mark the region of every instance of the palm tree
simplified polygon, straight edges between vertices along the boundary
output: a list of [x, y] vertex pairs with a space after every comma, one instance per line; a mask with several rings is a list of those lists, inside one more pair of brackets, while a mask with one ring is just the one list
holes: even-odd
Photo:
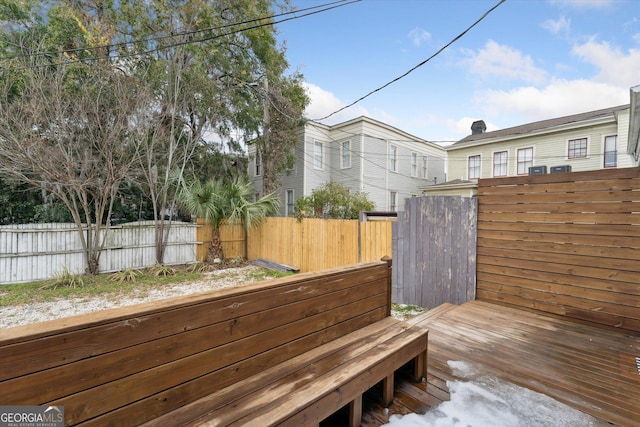
[[203, 218], [213, 225], [213, 234], [208, 255], [208, 262], [216, 258], [224, 259], [224, 255], [219, 230], [221, 223], [243, 223], [245, 231], [245, 259], [247, 255], [246, 237], [250, 229], [258, 225], [268, 216], [277, 214], [279, 207], [279, 199], [273, 194], [269, 194], [256, 201], [250, 201], [253, 197], [253, 190], [251, 184], [245, 179], [241, 177], [235, 177], [230, 180], [224, 181], [220, 179], [209, 180], [203, 184], [196, 180], [190, 184], [186, 184], [181, 192], [180, 201], [182, 207], [193, 215]]

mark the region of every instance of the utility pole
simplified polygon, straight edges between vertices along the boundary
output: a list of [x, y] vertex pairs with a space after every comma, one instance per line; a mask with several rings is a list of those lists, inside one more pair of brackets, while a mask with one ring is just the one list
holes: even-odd
[[269, 112], [269, 92], [268, 79], [266, 73], [262, 80], [264, 93], [263, 100], [263, 137], [262, 146], [263, 150], [259, 154], [262, 158], [263, 171], [262, 176], [262, 195], [264, 196], [270, 192], [267, 184], [270, 173], [272, 172], [270, 162], [271, 154], [263, 155], [268, 152], [269, 142], [270, 115]]

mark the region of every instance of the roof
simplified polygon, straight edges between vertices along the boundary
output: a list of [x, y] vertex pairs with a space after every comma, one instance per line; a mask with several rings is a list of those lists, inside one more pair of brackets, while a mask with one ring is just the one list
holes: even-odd
[[561, 126], [611, 116], [620, 111], [629, 109], [630, 104], [625, 104], [619, 106], [577, 114], [550, 119], [539, 121], [517, 126], [479, 134], [473, 134], [468, 136], [446, 148], [453, 149], [475, 143], [482, 143], [483, 140], [488, 139], [523, 135], [528, 133], [550, 129]]
[[391, 125], [363, 115], [346, 121], [331, 125], [322, 124], [313, 120], [308, 120], [306, 124], [323, 128], [329, 131], [339, 130], [341, 128], [354, 124], [366, 122], [373, 125], [398, 134], [410, 141], [428, 145], [438, 149], [444, 151], [444, 147], [420, 137], [411, 134]]
[[447, 181], [442, 183], [436, 184], [429, 186], [429, 188], [438, 187], [443, 187], [455, 185], [476, 184], [478, 183], [475, 181], [466, 180], [460, 179], [455, 179], [453, 180]]

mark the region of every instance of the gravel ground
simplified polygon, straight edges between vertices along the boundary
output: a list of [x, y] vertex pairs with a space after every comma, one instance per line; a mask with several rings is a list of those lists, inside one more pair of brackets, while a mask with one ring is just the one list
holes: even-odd
[[162, 288], [142, 291], [138, 294], [112, 295], [102, 297], [61, 299], [49, 302], [33, 303], [15, 306], [0, 307], [0, 329], [40, 322], [60, 318], [146, 302], [176, 296], [197, 293], [256, 281], [247, 275], [253, 270], [262, 268], [254, 266], [245, 266], [218, 270], [208, 273], [206, 279], [197, 282], [181, 283], [167, 285]]
[[[257, 281], [248, 274], [254, 270], [260, 270], [260, 267], [250, 265], [242, 267], [228, 268], [207, 273], [206, 279], [196, 282], [170, 284], [158, 289], [142, 290], [138, 294], [116, 295], [111, 294], [107, 296], [61, 299], [54, 301], [13, 306], [0, 307], [0, 329], [35, 323], [113, 308], [119, 307], [171, 297], [196, 293], [248, 283]], [[392, 316], [404, 320], [425, 310], [416, 307], [407, 306], [400, 304], [393, 307]]]

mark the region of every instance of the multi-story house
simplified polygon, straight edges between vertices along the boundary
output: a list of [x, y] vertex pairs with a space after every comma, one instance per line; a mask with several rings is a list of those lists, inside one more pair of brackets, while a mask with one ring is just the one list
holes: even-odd
[[[365, 192], [378, 211], [395, 211], [402, 210], [405, 198], [421, 194], [422, 187], [445, 181], [445, 169], [446, 151], [440, 146], [407, 133], [391, 126], [367, 117], [361, 117], [332, 126], [309, 122], [300, 130], [300, 136], [295, 148], [296, 160], [294, 168], [282, 175], [280, 194], [282, 216], [293, 215], [295, 200], [300, 197], [310, 195], [312, 191], [330, 180], [341, 184], [352, 192]], [[249, 176], [256, 189], [256, 194], [260, 195], [262, 184], [260, 156], [253, 145], [249, 147]]]
[[448, 175], [451, 182], [425, 189], [425, 194], [452, 194], [462, 189], [468, 194], [472, 194], [474, 183], [479, 178], [490, 178], [534, 174], [630, 167], [635, 164], [631, 155], [627, 154], [627, 145], [629, 129], [630, 104], [536, 122], [514, 127], [488, 132], [483, 121], [477, 121], [472, 124], [470, 135], [448, 147]]

